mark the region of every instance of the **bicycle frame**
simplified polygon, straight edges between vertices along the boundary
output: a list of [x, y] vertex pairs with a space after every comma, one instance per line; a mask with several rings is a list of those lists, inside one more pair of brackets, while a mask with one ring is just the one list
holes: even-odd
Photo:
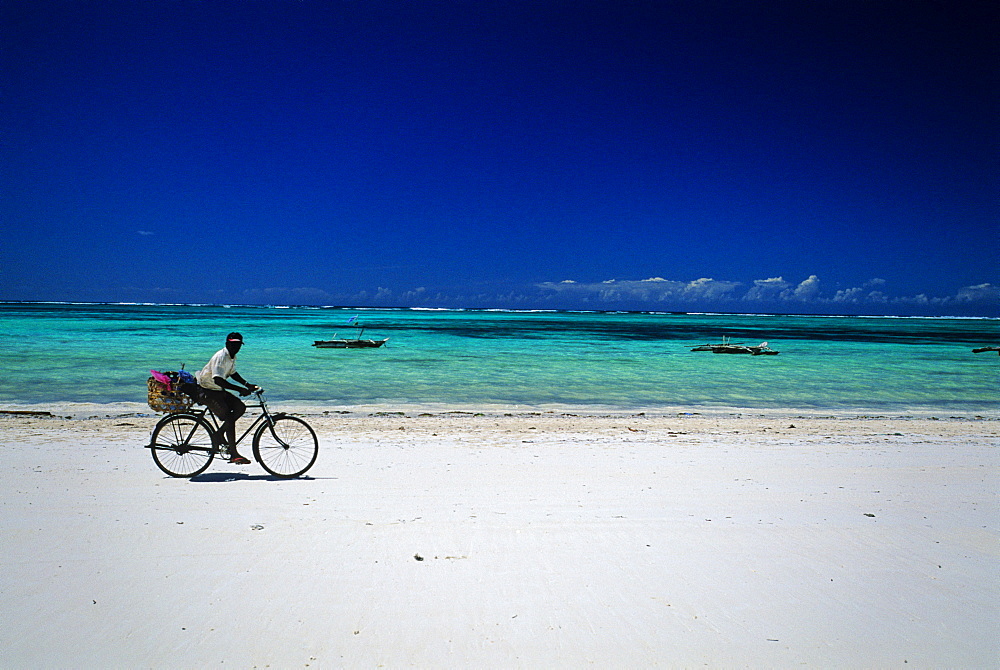
[[[257, 430], [261, 423], [265, 423], [273, 428], [275, 415], [280, 417], [281, 413], [273, 414], [268, 410], [262, 389], [254, 392], [258, 400], [257, 404], [247, 405], [247, 409], [258, 408], [262, 411], [236, 440], [235, 445], [228, 445], [232, 447], [239, 445], [246, 438]], [[190, 410], [181, 413], [204, 418], [212, 425], [213, 452], [219, 453], [220, 449], [217, 434], [222, 425], [206, 405], [202, 409]], [[281, 443], [280, 437], [272, 431], [272, 435]]]

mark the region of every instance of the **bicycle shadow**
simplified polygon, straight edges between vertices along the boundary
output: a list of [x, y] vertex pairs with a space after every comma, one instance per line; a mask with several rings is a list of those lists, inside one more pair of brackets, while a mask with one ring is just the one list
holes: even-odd
[[304, 481], [314, 481], [320, 479], [335, 479], [333, 478], [318, 478], [305, 475], [295, 478], [283, 478], [268, 474], [228, 473], [205, 473], [189, 478], [189, 481], [200, 483], [221, 483], [239, 481], [274, 481], [281, 482]]

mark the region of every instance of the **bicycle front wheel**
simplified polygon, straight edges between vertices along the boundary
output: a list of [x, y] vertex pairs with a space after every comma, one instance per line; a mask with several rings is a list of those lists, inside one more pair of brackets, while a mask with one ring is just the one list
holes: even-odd
[[214, 457], [212, 433], [209, 425], [202, 417], [186, 414], [173, 414], [160, 421], [153, 431], [150, 446], [154, 462], [165, 473], [174, 477], [193, 477], [205, 471]]
[[273, 419], [273, 425], [263, 424], [256, 432], [253, 442], [253, 452], [256, 459], [265, 470], [275, 476], [283, 478], [293, 478], [304, 474], [314, 463], [318, 455], [319, 446], [317, 437], [310, 425], [300, 418], [292, 416], [280, 416]]

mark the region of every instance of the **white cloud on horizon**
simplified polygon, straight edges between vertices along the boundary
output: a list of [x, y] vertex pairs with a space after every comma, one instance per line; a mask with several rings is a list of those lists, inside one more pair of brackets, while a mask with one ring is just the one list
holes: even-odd
[[995, 286], [989, 283], [985, 283], [960, 289], [955, 297], [955, 302], [985, 302], [1000, 303], [1000, 286]]
[[773, 301], [787, 295], [791, 288], [791, 284], [780, 277], [773, 277], [768, 279], [754, 280], [753, 287], [742, 296], [742, 300], [755, 301]]
[[781, 277], [775, 277], [754, 281], [753, 286], [742, 296], [742, 300], [761, 302], [790, 301], [812, 302], [818, 299], [820, 295], [820, 281], [817, 275], [811, 275], [796, 286]]
[[573, 280], [540, 283], [535, 285], [544, 291], [559, 293], [580, 298], [594, 297], [603, 302], [626, 301], [660, 302], [675, 300], [687, 302], [703, 300], [718, 301], [726, 301], [734, 299], [739, 282], [720, 281], [710, 278], [701, 278], [691, 281], [682, 281], [668, 280], [661, 277], [654, 277], [642, 280], [609, 280], [598, 283], [580, 283]]
[[793, 299], [809, 302], [820, 296], [820, 284], [819, 279], [816, 275], [812, 275], [803, 281], [793, 290]]
[[862, 286], [839, 290], [829, 299], [834, 303], [857, 304], [885, 304], [889, 302], [888, 296], [880, 290], [873, 288], [877, 286], [882, 286], [886, 284], [885, 279], [875, 278], [862, 284]]
[[817, 275], [811, 275], [796, 285], [780, 276], [755, 280], [747, 290], [742, 291], [743, 284], [739, 282], [702, 278], [688, 282], [655, 277], [643, 280], [609, 280], [597, 283], [585, 283], [569, 280], [536, 284], [537, 288], [552, 295], [557, 294], [598, 302], [632, 301], [658, 303], [673, 301], [681, 303], [698, 302], [771, 304], [776, 303], [795, 303], [821, 305], [887, 305], [918, 306], [981, 305], [1000, 308], [1000, 287], [987, 283], [960, 288], [954, 296], [932, 297], [922, 294], [911, 296], [889, 296], [882, 288], [887, 284], [884, 279], [874, 278], [857, 287], [840, 289], [831, 295], [823, 293], [821, 281]]

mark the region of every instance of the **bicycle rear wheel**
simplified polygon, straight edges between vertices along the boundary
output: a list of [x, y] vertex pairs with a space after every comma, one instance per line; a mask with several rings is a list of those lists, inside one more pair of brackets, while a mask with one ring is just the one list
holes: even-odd
[[214, 457], [214, 451], [211, 427], [202, 417], [179, 413], [166, 417], [158, 423], [153, 432], [150, 444], [153, 460], [162, 471], [173, 477], [193, 477], [205, 471]]
[[292, 416], [278, 416], [273, 419], [273, 426], [264, 423], [256, 432], [253, 442], [253, 452], [256, 459], [266, 471], [275, 476], [283, 478], [293, 478], [304, 474], [314, 463], [318, 455], [318, 440], [311, 426], [302, 419]]

